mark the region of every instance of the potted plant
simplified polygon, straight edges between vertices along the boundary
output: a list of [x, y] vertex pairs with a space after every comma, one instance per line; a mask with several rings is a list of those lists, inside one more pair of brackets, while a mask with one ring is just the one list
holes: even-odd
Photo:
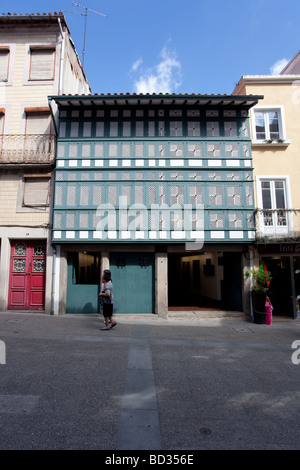
[[246, 277], [250, 277], [254, 280], [254, 284], [251, 289], [252, 304], [253, 310], [253, 319], [254, 323], [265, 324], [265, 306], [268, 288], [271, 280], [271, 276], [269, 271], [264, 270], [262, 266], [260, 268], [248, 270], [246, 272]]

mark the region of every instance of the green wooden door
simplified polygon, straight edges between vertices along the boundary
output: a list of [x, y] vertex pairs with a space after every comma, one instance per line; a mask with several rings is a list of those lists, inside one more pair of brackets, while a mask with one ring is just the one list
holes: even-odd
[[66, 308], [66, 313], [100, 313], [99, 299], [100, 279], [100, 257], [92, 253], [78, 252], [68, 254], [67, 289]]
[[112, 253], [110, 257], [110, 266], [114, 288], [114, 313], [154, 313], [154, 255], [150, 253]]

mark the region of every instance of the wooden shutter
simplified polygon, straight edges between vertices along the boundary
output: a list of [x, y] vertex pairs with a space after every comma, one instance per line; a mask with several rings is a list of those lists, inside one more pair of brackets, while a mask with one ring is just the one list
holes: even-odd
[[23, 198], [23, 206], [49, 206], [49, 200], [50, 178], [48, 177], [25, 177], [24, 193]]
[[55, 48], [31, 48], [30, 52], [31, 52], [30, 76], [30, 80], [50, 80], [54, 79], [55, 52]]
[[9, 58], [9, 54], [10, 52], [8, 48], [0, 48], [0, 82], [3, 82], [8, 80], [8, 76]]

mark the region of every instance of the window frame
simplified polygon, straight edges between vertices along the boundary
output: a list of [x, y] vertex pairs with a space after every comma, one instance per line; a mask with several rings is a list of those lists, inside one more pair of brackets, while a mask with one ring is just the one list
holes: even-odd
[[[55, 67], [56, 51], [56, 47], [54, 46], [30, 46], [30, 60], [29, 75], [28, 80], [36, 82], [39, 81], [53, 81], [55, 78]], [[31, 73], [32, 75], [32, 69], [34, 53], [39, 52], [50, 52], [48, 51], [52, 52], [51, 61], [51, 63], [53, 59], [53, 64], [51, 65], [53, 66], [48, 69], [52, 72], [50, 77], [42, 77], [32, 78]]]
[[[52, 177], [51, 173], [26, 173], [20, 172], [19, 188], [18, 193], [16, 213], [23, 212], [49, 212], [50, 208], [51, 199]], [[26, 179], [34, 179], [37, 178], [43, 178], [48, 180], [48, 187], [47, 202], [43, 204], [34, 204], [30, 205], [28, 204], [24, 204], [25, 191]]]
[[[289, 210], [292, 208], [291, 193], [290, 179], [289, 175], [261, 175], [256, 177], [257, 198], [258, 218], [258, 228], [260, 233], [264, 236], [286, 235], [294, 231], [293, 213]], [[262, 182], [271, 182], [271, 186], [279, 181], [284, 181], [285, 201], [286, 208], [278, 208], [278, 210], [282, 209], [286, 209], [286, 218], [287, 222], [285, 226], [278, 226], [275, 215], [278, 213], [274, 212], [272, 216], [273, 218], [273, 223], [269, 226], [265, 224], [263, 210], [269, 211], [263, 207]], [[274, 206], [274, 200], [270, 209], [271, 214], [276, 209]], [[274, 195], [274, 188], [270, 191], [273, 191], [273, 197]]]
[[7, 50], [8, 52], [8, 56], [7, 73], [6, 80], [4, 80], [0, 81], [0, 86], [8, 86], [12, 85], [13, 71], [14, 67], [15, 49], [16, 45], [14, 44], [1, 44], [0, 46], [0, 50], [4, 51]]
[[[50, 191], [51, 179], [51, 175], [39, 174], [24, 174], [23, 176], [24, 184], [24, 188], [22, 202], [22, 206], [25, 207], [30, 207], [36, 208], [49, 207], [50, 205]], [[38, 203], [26, 204], [25, 201], [26, 183], [30, 181], [37, 181], [37, 179], [41, 180], [45, 180], [45, 183], [47, 183], [47, 189], [46, 202], [44, 203]]]
[[[56, 43], [37, 43], [35, 44], [31, 43], [26, 44], [27, 51], [25, 63], [24, 80], [24, 85], [31, 85], [35, 86], [36, 85], [53, 84], [57, 79], [58, 74], [57, 67], [57, 56], [58, 52]], [[31, 78], [32, 60], [32, 51], [49, 51], [49, 50], [53, 51], [53, 69], [52, 78]]]
[[[261, 145], [264, 144], [286, 144], [290, 142], [286, 138], [284, 110], [283, 106], [255, 106], [251, 112], [252, 134], [252, 143]], [[278, 117], [279, 137], [275, 139], [270, 138], [270, 128], [268, 120], [265, 115], [270, 112], [278, 112]], [[265, 132], [266, 131], [265, 139], [258, 139], [256, 129], [256, 113], [264, 113]], [[265, 125], [268, 124], [268, 126]]]
[[2, 81], [0, 78], [0, 82], [3, 83], [7, 83], [8, 81], [9, 76], [10, 62], [10, 47], [8, 46], [2, 46], [1, 44], [0, 49], [0, 53], [4, 53], [7, 52], [7, 62], [6, 79], [5, 77]]
[[49, 121], [49, 131], [48, 133], [44, 132], [40, 132], [35, 135], [53, 135], [54, 131], [53, 126], [53, 120], [51, 115], [50, 108], [46, 106], [38, 106], [32, 107], [24, 107], [24, 115], [25, 123], [24, 134], [28, 135], [32, 134], [28, 132], [28, 127], [30, 118], [37, 116], [46, 116]]

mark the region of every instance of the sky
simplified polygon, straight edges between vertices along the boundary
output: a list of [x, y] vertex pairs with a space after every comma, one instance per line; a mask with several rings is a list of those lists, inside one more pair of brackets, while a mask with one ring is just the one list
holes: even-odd
[[8, 10], [1, 9], [1, 13], [45, 13], [63, 11], [80, 60], [84, 46], [83, 67], [93, 93], [168, 93], [231, 94], [242, 75], [259, 75], [279, 73], [287, 62], [300, 50], [300, 0], [111, 0], [78, 0], [79, 3], [69, 0], [54, 0], [50, 2], [42, 0], [12, 0], [7, 5]]

